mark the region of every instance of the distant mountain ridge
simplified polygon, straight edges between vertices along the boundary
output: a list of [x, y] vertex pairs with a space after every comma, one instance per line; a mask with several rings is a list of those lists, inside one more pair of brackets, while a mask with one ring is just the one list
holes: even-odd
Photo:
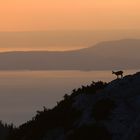
[[140, 40], [138, 39], [123, 39], [125, 40], [121, 40], [102, 42], [95, 45], [95, 46], [83, 49], [71, 51], [64, 51], [60, 52], [56, 51], [57, 52], [49, 51], [34, 51], [24, 52], [20, 51], [10, 52], [1, 52], [0, 55], [0, 70], [103, 70], [124, 69], [136, 69], [140, 68], [139, 61], [140, 63], [140, 54], [139, 56], [140, 48]]

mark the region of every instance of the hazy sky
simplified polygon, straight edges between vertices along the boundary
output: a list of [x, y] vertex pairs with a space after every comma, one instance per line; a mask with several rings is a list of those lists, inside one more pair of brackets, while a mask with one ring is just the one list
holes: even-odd
[[140, 0], [0, 0], [0, 14], [1, 12], [0, 21], [0, 31], [16, 31], [45, 30], [72, 30], [78, 29], [76, 30], [98, 29], [102, 30], [103, 29], [140, 29]]
[[[120, 39], [127, 38], [138, 38], [140, 35], [140, 0], [0, 0], [0, 51], [10, 50], [33, 50], [37, 49], [58, 50], [64, 50], [77, 49], [83, 47], [88, 47], [93, 45], [98, 42], [106, 40]], [[24, 31], [31, 31], [29, 32], [22, 32]]]

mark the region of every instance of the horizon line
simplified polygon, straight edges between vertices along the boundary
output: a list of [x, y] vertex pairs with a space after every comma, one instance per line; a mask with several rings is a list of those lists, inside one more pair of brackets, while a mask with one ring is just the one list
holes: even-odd
[[[72, 49], [74, 48], [70, 49], [43, 49], [45, 48], [39, 49], [26, 49], [28, 48], [22, 49], [16, 49], [18, 50], [14, 49], [8, 49], [7, 47], [7, 50], [0, 50], [0, 53], [5, 53], [20, 52], [51, 52], [49, 53], [56, 52], [68, 52], [77, 51], [85, 49], [91, 48], [95, 46], [95, 48], [98, 44], [105, 43], [113, 42], [118, 41], [127, 41], [125, 40], [129, 41], [127, 40], [131, 41], [130, 40], [132, 41], [135, 40], [133, 41], [138, 40], [140, 41], [140, 38], [121, 38], [123, 39], [119, 39], [113, 40], [115, 39], [111, 40], [106, 40], [100, 41], [95, 44], [92, 46], [85, 46], [80, 48]], [[1, 47], [0, 49], [2, 49]]]

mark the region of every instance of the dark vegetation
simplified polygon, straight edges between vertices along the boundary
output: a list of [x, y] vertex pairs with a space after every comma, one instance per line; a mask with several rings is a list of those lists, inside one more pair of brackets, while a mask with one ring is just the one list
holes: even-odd
[[94, 124], [94, 125], [87, 126], [83, 126], [75, 130], [74, 133], [69, 136], [68, 136], [67, 140], [109, 140], [113, 139], [111, 137], [111, 135], [104, 126], [102, 126]]
[[0, 121], [0, 140], [4, 140], [8, 138], [7, 137], [14, 129], [13, 125], [11, 124], [12, 125], [8, 125], [1, 122], [3, 121]]
[[[97, 93], [105, 88], [106, 86], [108, 84], [100, 81], [98, 82], [92, 82], [92, 84], [90, 85], [80, 87], [82, 88], [75, 89], [73, 90], [71, 95], [69, 95], [65, 94], [63, 100], [59, 102], [57, 102], [57, 106], [52, 109], [47, 109], [46, 107], [41, 111], [37, 111], [37, 112], [36, 116], [32, 118], [33, 119], [20, 126], [19, 127], [10, 129], [8, 136], [6, 140], [42, 140], [44, 136], [46, 137], [47, 133], [51, 130], [58, 128], [62, 128], [64, 137], [66, 137], [63, 139], [70, 140], [76, 140], [89, 139], [91, 138], [97, 140], [101, 139], [103, 140], [107, 139], [109, 140], [112, 138], [111, 137], [107, 130], [103, 126], [97, 125], [85, 126], [79, 127], [75, 126], [75, 122], [80, 118], [82, 112], [74, 108], [73, 105], [75, 97], [80, 95], [83, 94], [99, 94]], [[104, 100], [106, 101], [101, 101], [96, 104], [93, 110], [93, 116], [98, 120], [102, 119], [102, 117], [107, 117], [110, 111], [113, 107], [113, 102], [109, 100]], [[97, 110], [101, 108], [101, 112]], [[105, 116], [100, 117], [100, 115], [104, 115]], [[72, 132], [73, 133], [68, 133], [68, 132]], [[109, 109], [104, 109], [107, 108]]]
[[113, 101], [110, 99], [103, 99], [99, 101], [93, 106], [93, 109], [92, 114], [96, 121], [104, 120], [109, 119], [110, 114], [113, 109], [115, 108], [115, 104], [114, 101]]

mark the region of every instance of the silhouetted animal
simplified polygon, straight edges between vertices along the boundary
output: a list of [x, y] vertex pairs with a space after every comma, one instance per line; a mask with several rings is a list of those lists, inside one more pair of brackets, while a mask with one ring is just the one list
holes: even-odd
[[112, 71], [112, 74], [115, 74], [117, 76], [117, 80], [118, 79], [120, 75], [122, 79], [123, 77], [123, 71], [115, 71], [117, 72]]

